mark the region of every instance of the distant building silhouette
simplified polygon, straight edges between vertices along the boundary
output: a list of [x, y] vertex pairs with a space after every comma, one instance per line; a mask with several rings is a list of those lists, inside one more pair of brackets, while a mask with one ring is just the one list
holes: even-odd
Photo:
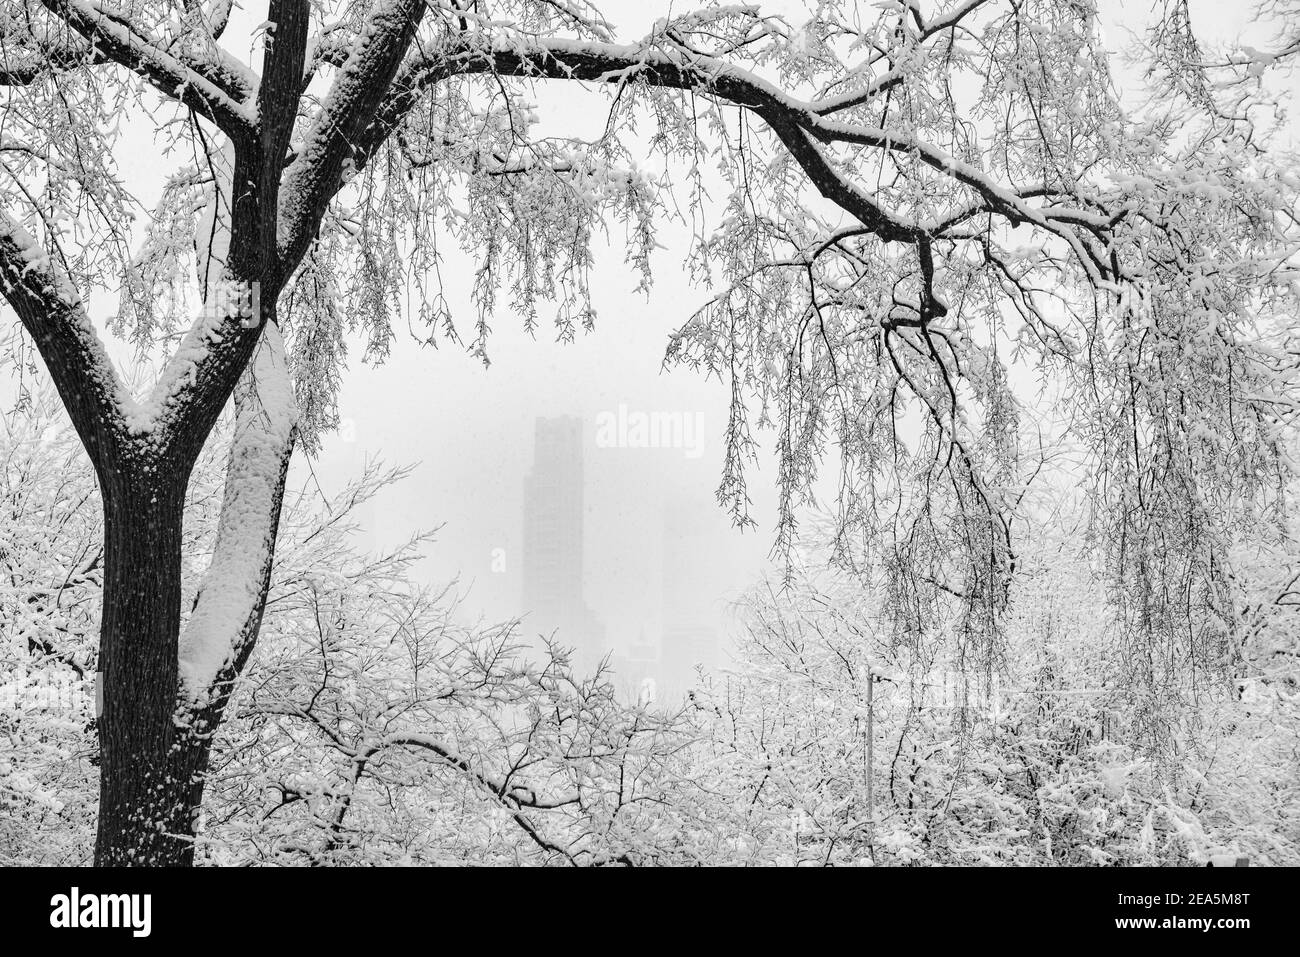
[[575, 649], [575, 664], [586, 671], [597, 665], [604, 652], [604, 629], [588, 607], [583, 594], [584, 564], [583, 552], [584, 518], [583, 422], [577, 417], [537, 418], [533, 464], [524, 482], [523, 604], [530, 633], [548, 635], [554, 631], [559, 643]]

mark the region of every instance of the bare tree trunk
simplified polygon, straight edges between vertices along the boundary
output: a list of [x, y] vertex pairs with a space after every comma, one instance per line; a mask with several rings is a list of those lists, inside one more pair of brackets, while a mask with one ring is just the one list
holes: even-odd
[[191, 861], [193, 829], [189, 780], [178, 779], [177, 771], [194, 761], [188, 736], [176, 727], [178, 673], [176, 648], [180, 618], [182, 521], [187, 474], [177, 474], [167, 465], [156, 465], [139, 478], [123, 476], [104, 482], [105, 558], [98, 697], [103, 706], [98, 721], [101, 762], [100, 812], [95, 854], [96, 865], [185, 865]]

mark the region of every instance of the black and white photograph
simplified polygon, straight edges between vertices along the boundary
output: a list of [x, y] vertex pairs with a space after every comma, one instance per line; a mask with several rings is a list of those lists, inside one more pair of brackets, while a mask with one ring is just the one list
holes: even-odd
[[[1300, 864], [1300, 1], [1253, 0], [0, 0], [0, 875], [36, 904], [0, 903], [0, 915], [35, 926], [158, 940], [193, 886], [235, 895], [270, 869], [332, 869], [339, 902], [396, 869], [466, 867], [489, 896], [495, 869], [835, 868], [832, 886], [886, 908], [901, 880], [917, 894], [959, 872], [972, 894], [1016, 894], [1122, 937], [1185, 929], [1238, 947], [1265, 923], [1267, 875]], [[599, 886], [612, 900], [634, 892], [611, 874]]]

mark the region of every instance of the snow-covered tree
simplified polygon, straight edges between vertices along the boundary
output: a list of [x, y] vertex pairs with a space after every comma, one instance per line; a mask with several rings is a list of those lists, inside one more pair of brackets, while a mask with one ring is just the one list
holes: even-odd
[[[1199, 684], [1186, 659], [1156, 688], [1134, 678], [1122, 614], [1112, 603], [1080, 529], [1087, 517], [1065, 491], [1047, 522], [1022, 537], [1023, 574], [1017, 578], [1006, 619], [1006, 659], [988, 676], [962, 662], [961, 632], [951, 614], [923, 640], [897, 629], [879, 581], [871, 588], [828, 565], [826, 548], [812, 549], [781, 588], [760, 585], [742, 605], [739, 653], [728, 672], [702, 684], [692, 698], [700, 733], [691, 770], [703, 792], [721, 797], [713, 816], [731, 839], [735, 861], [792, 864], [1031, 864], [1100, 865], [1203, 864], [1215, 855], [1248, 856], [1254, 864], [1293, 864], [1300, 856], [1300, 835], [1293, 812], [1300, 782], [1293, 757], [1300, 728], [1300, 697], [1275, 660], [1280, 649], [1296, 650], [1295, 613], [1250, 616], [1253, 641], [1270, 649], [1255, 656], [1243, 690], [1205, 684], [1196, 695], [1174, 693]], [[1240, 563], [1272, 591], [1268, 568]], [[1159, 745], [1153, 743], [1152, 721], [1161, 722]]]
[[[95, 468], [104, 504], [99, 863], [188, 863], [213, 737], [262, 624], [289, 455], [331, 425], [346, 330], [363, 327], [377, 357], [392, 346], [392, 319], [409, 292], [431, 335], [460, 336], [436, 282], [437, 236], [451, 234], [477, 262], [472, 351], [483, 357], [501, 289], [533, 328], [540, 303], [555, 302], [560, 337], [593, 322], [587, 284], [593, 239], [612, 218], [625, 222], [630, 262], [646, 271], [674, 172], [687, 203], [703, 204], [706, 165], [725, 180], [722, 215], [700, 232], [689, 261], [711, 298], [671, 339], [668, 357], [720, 375], [733, 390], [721, 499], [740, 522], [750, 521], [745, 480], [757, 426], [777, 431], [780, 548], [792, 542], [795, 511], [831, 448], [840, 470], [839, 548], [889, 568], [894, 605], [917, 612], [939, 590], [958, 599], [971, 654], [994, 654], [1017, 558], [1013, 530], [1022, 482], [1011, 360], [1035, 366], [1070, 388], [1113, 573], [1147, 641], [1183, 641], [1172, 589], [1196, 595], [1192, 653], [1220, 658], [1220, 618], [1226, 529], [1258, 516], [1277, 470], [1277, 429], [1293, 406], [1293, 355], [1279, 344], [1278, 315], [1291, 307], [1292, 189], [1248, 136], [1187, 114], [1134, 119], [1118, 107], [1091, 2], [972, 0], [932, 5], [818, 3], [800, 24], [747, 5], [708, 3], [660, 20], [645, 38], [622, 44], [594, 5], [575, 0], [268, 0], [261, 25], [237, 24], [226, 0], [17, 0], [0, 11], [0, 286], [49, 371]], [[236, 409], [215, 552], [191, 613], [182, 605], [183, 513], [190, 474], [227, 402]], [[596, 142], [536, 137], [527, 91], [541, 81], [591, 84], [609, 91], [609, 122]], [[156, 384], [139, 396], [122, 384], [87, 310], [97, 288], [121, 293], [118, 332], [171, 350]], [[130, 151], [123, 124], [146, 124], [175, 166], [140, 234], [119, 172]], [[648, 143], [665, 176], [632, 161]], [[195, 293], [173, 294], [183, 276]]]
[[1164, 80], [1166, 90], [1194, 102], [1198, 107], [1226, 119], [1249, 122], [1253, 106], [1261, 105], [1258, 98], [1264, 78], [1274, 75], [1290, 78], [1300, 61], [1300, 5], [1293, 0], [1256, 0], [1248, 22], [1265, 35], [1253, 44], [1239, 37], [1222, 38], [1196, 15], [1189, 0], [1165, 0], [1147, 39], [1152, 61], [1152, 72]]
[[44, 864], [77, 863], [77, 840], [85, 834], [76, 822], [94, 818], [93, 776], [87, 746], [93, 729], [93, 654], [102, 566], [102, 533], [94, 482], [74, 437], [62, 424], [57, 400], [46, 392], [30, 393], [0, 421], [0, 453], [4, 461], [0, 501], [0, 675], [0, 860], [6, 864], [36, 862], [26, 855], [40, 843], [34, 837], [42, 834]]

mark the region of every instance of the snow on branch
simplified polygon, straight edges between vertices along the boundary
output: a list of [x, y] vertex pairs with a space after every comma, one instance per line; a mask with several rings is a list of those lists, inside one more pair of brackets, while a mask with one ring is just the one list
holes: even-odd
[[[1090, 275], [1100, 280], [1108, 270], [1101, 242], [1092, 242], [1121, 214], [1101, 213], [1074, 205], [1034, 205], [1029, 195], [939, 148], [898, 130], [828, 119], [824, 114], [849, 107], [848, 101], [829, 111], [825, 100], [812, 103], [790, 95], [756, 73], [725, 60], [677, 48], [655, 36], [636, 46], [559, 38], [501, 37], [490, 35], [456, 37], [407, 64], [379, 114], [391, 125], [416, 102], [412, 91], [453, 76], [481, 73], [528, 78], [576, 80], [624, 86], [633, 82], [709, 95], [754, 112], [770, 126], [819, 190], [883, 240], [914, 243], [925, 237], [938, 238], [950, 226], [981, 212], [996, 214], [1012, 224], [1030, 223], [1065, 240]], [[917, 222], [882, 206], [841, 167], [832, 163], [818, 145], [846, 144], [911, 155], [972, 194], [974, 201]], [[961, 9], [966, 13], [978, 5], [971, 2]], [[950, 16], [941, 21], [949, 26], [956, 20]]]
[[293, 161], [284, 176], [280, 202], [278, 246], [280, 259], [292, 272], [314, 237], [330, 200], [347, 176], [354, 142], [371, 123], [406, 54], [424, 12], [425, 0], [386, 0], [375, 7], [356, 36], [315, 121], [307, 131]]
[[38, 42], [30, 53], [22, 54], [7, 48], [0, 64], [0, 86], [25, 86], [53, 71], [71, 69], [110, 62], [108, 57], [88, 44], [54, 44]]
[[254, 357], [235, 391], [235, 426], [229, 454], [224, 495], [213, 557], [202, 583], [194, 610], [180, 637], [179, 660], [183, 689], [193, 700], [204, 702], [209, 695], [228, 693], [228, 688], [217, 687], [239, 673], [256, 635], [269, 582], [286, 472], [294, 441], [296, 405], [279, 328], [269, 323]]
[[177, 100], [214, 122], [231, 136], [242, 136], [252, 128], [256, 119], [247, 99], [251, 91], [248, 82], [249, 73], [236, 67], [232, 58], [193, 58], [177, 51], [172, 44], [163, 44], [128, 19], [105, 9], [95, 0], [42, 0], [45, 6], [88, 40], [102, 54], [144, 78], [167, 98]]
[[74, 285], [63, 273], [58, 263], [21, 225], [0, 210], [0, 290], [14, 308], [40, 352], [92, 457], [96, 459], [125, 438], [125, 423], [134, 406], [90, 320]]

